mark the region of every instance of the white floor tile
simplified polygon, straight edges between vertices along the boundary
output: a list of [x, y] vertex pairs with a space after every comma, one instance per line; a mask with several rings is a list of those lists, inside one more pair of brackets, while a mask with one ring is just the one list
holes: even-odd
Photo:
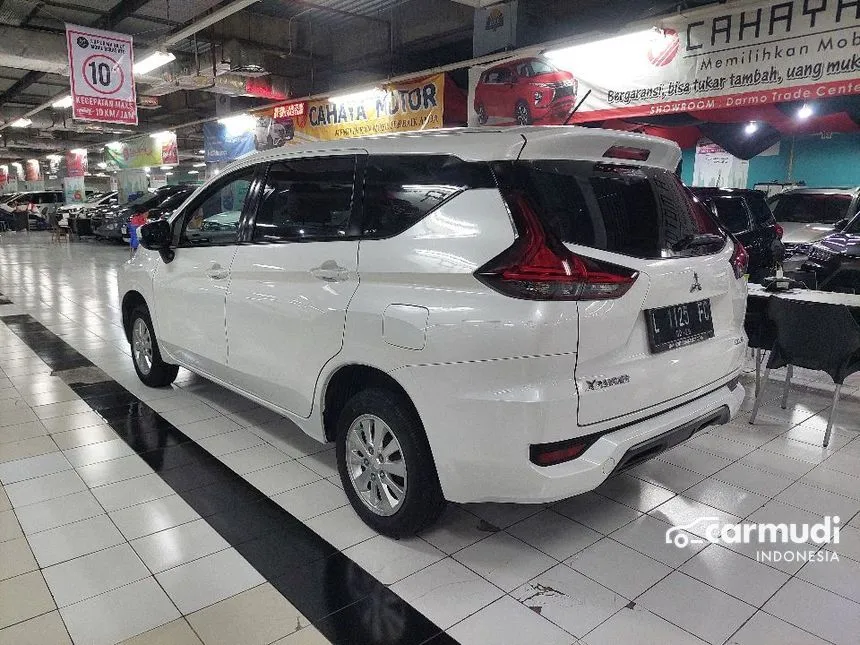
[[602, 586], [563, 564], [560, 564], [512, 592], [512, 596], [544, 618], [548, 619], [568, 632], [580, 638], [628, 604], [628, 599]]
[[270, 496], [320, 480], [319, 475], [297, 461], [293, 460], [246, 474], [244, 478], [266, 495]]
[[52, 499], [19, 508], [16, 513], [24, 531], [27, 535], [55, 528], [70, 523], [104, 514], [104, 510], [92, 494], [85, 490], [66, 496]]
[[90, 488], [94, 488], [154, 473], [153, 469], [136, 454], [131, 455], [76, 468], [77, 472]]
[[717, 544], [711, 544], [681, 567], [681, 571], [709, 585], [757, 607], [761, 607], [789, 578], [788, 574], [762, 564]]
[[12, 504], [17, 508], [25, 505], [32, 504], [86, 490], [86, 485], [74, 470], [68, 470], [62, 472], [12, 484], [5, 487], [8, 496]]
[[757, 613], [728, 640], [727, 645], [827, 645], [827, 642], [782, 620], [761, 611]]
[[75, 643], [85, 643], [89, 645], [111, 645], [176, 619], [180, 616], [176, 608], [154, 579], [148, 578], [94, 597], [88, 600], [60, 609], [60, 613]]
[[135, 454], [131, 447], [122, 439], [115, 439], [113, 440], [96, 443], [75, 448], [64, 452], [68, 460], [77, 468], [122, 457], [130, 456]]
[[351, 506], [344, 506], [317, 516], [306, 522], [309, 527], [321, 537], [338, 549], [342, 550], [376, 536], [376, 532], [365, 524], [357, 515]]
[[392, 586], [392, 590], [441, 628], [446, 629], [501, 597], [502, 591], [462, 565], [447, 558], [411, 575]]
[[646, 512], [658, 506], [674, 496], [674, 492], [632, 476], [628, 474], [621, 474], [607, 480], [596, 489], [597, 493], [642, 512]]
[[603, 535], [583, 525], [573, 521], [551, 510], [546, 510], [523, 521], [509, 528], [508, 532], [518, 538], [559, 561], [566, 559], [600, 539]]
[[704, 641], [674, 625], [638, 605], [632, 609], [624, 608], [590, 633], [584, 641], [589, 645], [615, 645], [631, 643], [638, 645], [703, 645]]
[[755, 608], [688, 576], [676, 571], [647, 591], [637, 600], [639, 604], [658, 615], [714, 645], [722, 644], [733, 633], [755, 612]]
[[823, 465], [817, 466], [800, 480], [800, 482], [808, 485], [851, 498], [855, 500], [860, 500], [860, 477], [844, 473], [837, 470], [830, 469], [825, 461]]
[[679, 493], [694, 485], [705, 478], [705, 475], [697, 473], [688, 469], [663, 461], [652, 459], [632, 468], [628, 472], [632, 475], [674, 492]]
[[186, 406], [172, 410], [163, 412], [162, 416], [180, 429], [183, 426], [194, 422], [218, 418], [222, 416], [218, 411], [202, 403]]
[[610, 538], [604, 538], [568, 559], [565, 564], [594, 580], [611, 590], [629, 599], [634, 599], [672, 571], [670, 567], [636, 551]]
[[[725, 512], [689, 498], [684, 495], [680, 495], [651, 510], [649, 514], [674, 526], [690, 525], [685, 531], [705, 538], [708, 525], [719, 524], [736, 523], [740, 522], [741, 518], [732, 514]], [[705, 518], [716, 518], [716, 520], [712, 519], [706, 521]]]
[[476, 504], [466, 504], [462, 506], [465, 510], [475, 515], [489, 524], [487, 530], [504, 529], [522, 520], [530, 517], [542, 511], [545, 507], [540, 505], [486, 503], [478, 503]]
[[522, 645], [528, 643], [547, 645], [570, 645], [572, 636], [508, 596], [503, 597], [449, 629], [448, 633], [463, 645]]
[[684, 548], [679, 548], [672, 544], [666, 544], [666, 533], [672, 525], [648, 515], [644, 515], [611, 534], [611, 538], [635, 550], [674, 568], [679, 566], [702, 549], [704, 545], [691, 543]]
[[263, 583], [265, 579], [234, 549], [230, 548], [157, 574], [156, 578], [183, 614], [188, 614]]
[[823, 515], [837, 515], [843, 518], [853, 517], [860, 509], [860, 501], [820, 489], [803, 483], [797, 482], [779, 494], [775, 499], [791, 505]]
[[52, 438], [61, 450], [70, 450], [74, 448], [104, 441], [110, 441], [119, 437], [107, 424], [99, 425], [86, 427], [59, 433], [53, 434]]
[[325, 480], [321, 480], [281, 493], [272, 497], [273, 500], [290, 513], [302, 521], [348, 504], [348, 500], [343, 490]]
[[810, 561], [799, 570], [796, 577], [838, 594], [860, 604], [860, 563], [846, 557], [842, 557], [837, 561]]
[[313, 471], [323, 477], [332, 477], [338, 475], [338, 471], [337, 467], [335, 449], [331, 449], [319, 452], [315, 454], [300, 458], [299, 462], [303, 464]]
[[128, 541], [199, 519], [199, 515], [178, 494], [164, 497], [109, 513], [112, 520]]
[[91, 491], [108, 512], [131, 506], [170, 495], [175, 492], [157, 475], [153, 474], [95, 488]]
[[608, 534], [640, 516], [641, 512], [597, 494], [593, 493], [585, 493], [553, 505], [553, 510], [581, 523], [603, 534]]
[[698, 501], [709, 506], [739, 517], [745, 517], [765, 504], [770, 498], [712, 478], [703, 481], [684, 492], [683, 497]]
[[264, 443], [261, 438], [245, 429], [239, 429], [219, 434], [198, 440], [199, 445], [215, 456], [219, 456], [253, 447], [258, 446]]
[[839, 645], [857, 645], [857, 636], [860, 632], [860, 605], [838, 595], [815, 586], [805, 581], [794, 578], [775, 594], [764, 607], [765, 611], [789, 623]]
[[101, 515], [28, 536], [28, 540], [40, 567], [46, 567], [122, 543], [126, 541], [106, 515]]
[[102, 425], [104, 424], [104, 418], [95, 412], [89, 411], [75, 414], [47, 419], [43, 419], [42, 422], [45, 427], [51, 434], [63, 432], [79, 428]]
[[763, 470], [775, 474], [795, 478], [802, 476], [811, 470], [815, 464], [810, 462], [799, 460], [759, 448], [742, 458], [738, 463], [748, 465], [759, 470]]
[[444, 558], [444, 554], [419, 538], [412, 538], [396, 540], [381, 535], [377, 536], [344, 550], [344, 554], [384, 584], [392, 584]]
[[772, 473], [761, 470], [752, 465], [737, 462], [716, 473], [712, 478], [767, 497], [773, 497], [793, 483], [794, 477], [789, 475]]
[[290, 457], [276, 448], [264, 443], [264, 444], [230, 453], [219, 456], [220, 460], [233, 470], [241, 475], [249, 473], [288, 461]]
[[452, 554], [490, 535], [492, 531], [487, 530], [486, 522], [465, 510], [462, 505], [448, 504], [438, 522], [419, 534], [423, 539], [447, 554]]
[[509, 592], [557, 564], [556, 560], [537, 550], [520, 540], [504, 532], [498, 532], [454, 554], [454, 559], [466, 566], [505, 591]]
[[128, 544], [123, 544], [46, 568], [42, 572], [58, 606], [64, 607], [150, 576], [150, 572]]
[[705, 476], [709, 476], [728, 465], [736, 459], [723, 457], [709, 452], [704, 452], [691, 447], [685, 444], [681, 444], [659, 455], [657, 459], [686, 469]]
[[199, 519], [134, 540], [131, 545], [150, 570], [155, 574], [227, 548], [231, 546], [203, 519]]
[[37, 456], [0, 463], [0, 481], [3, 485], [7, 485], [34, 478], [53, 474], [71, 469], [72, 465], [60, 451]]

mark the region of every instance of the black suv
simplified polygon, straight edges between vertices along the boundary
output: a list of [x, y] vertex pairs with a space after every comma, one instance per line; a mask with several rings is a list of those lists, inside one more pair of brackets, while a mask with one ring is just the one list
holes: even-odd
[[810, 246], [808, 258], [801, 268], [815, 273], [819, 290], [852, 293], [860, 293], [860, 212], [838, 232], [830, 235]]
[[776, 264], [783, 259], [784, 251], [782, 241], [783, 229], [776, 221], [763, 192], [758, 190], [705, 187], [691, 188], [695, 195], [709, 207], [723, 226], [738, 238], [748, 252], [750, 281], [760, 283], [763, 278], [774, 274]]

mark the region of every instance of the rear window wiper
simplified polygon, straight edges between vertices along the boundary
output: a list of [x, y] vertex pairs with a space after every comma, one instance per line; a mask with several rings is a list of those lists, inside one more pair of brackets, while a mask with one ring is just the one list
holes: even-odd
[[679, 251], [696, 247], [709, 246], [718, 244], [723, 245], [726, 239], [721, 236], [716, 234], [693, 234], [686, 236], [672, 245], [672, 251]]

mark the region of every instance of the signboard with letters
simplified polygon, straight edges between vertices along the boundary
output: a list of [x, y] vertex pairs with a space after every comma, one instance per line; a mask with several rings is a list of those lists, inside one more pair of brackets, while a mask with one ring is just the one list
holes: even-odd
[[540, 52], [472, 70], [470, 77], [470, 124], [504, 125], [519, 122], [555, 124], [563, 123], [579, 100], [586, 98], [572, 118], [571, 123], [641, 116], [649, 116], [747, 106], [759, 106], [790, 101], [810, 101], [860, 93], [860, 3], [856, 0], [743, 0], [676, 13], [655, 23], [641, 24], [620, 35], [549, 52]]
[[131, 35], [122, 34], [67, 24], [66, 29], [70, 74], [73, 117], [80, 120], [137, 125], [137, 110], [133, 69], [133, 44]]

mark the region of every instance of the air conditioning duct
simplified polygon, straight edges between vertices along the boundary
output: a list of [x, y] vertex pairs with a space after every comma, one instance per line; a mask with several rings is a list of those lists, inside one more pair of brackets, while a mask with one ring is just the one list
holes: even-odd
[[264, 65], [264, 54], [260, 50], [236, 40], [229, 40], [224, 42], [221, 48], [220, 65], [216, 65], [216, 73], [230, 73], [248, 77], [257, 77], [269, 74]]

